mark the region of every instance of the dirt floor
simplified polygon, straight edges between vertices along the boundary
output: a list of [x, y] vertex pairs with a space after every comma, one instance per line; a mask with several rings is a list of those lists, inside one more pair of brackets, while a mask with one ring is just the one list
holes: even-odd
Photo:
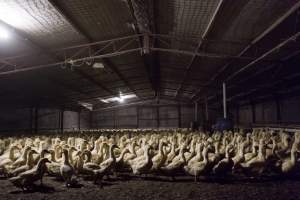
[[0, 180], [0, 200], [12, 199], [25, 200], [32, 200], [39, 199], [44, 200], [48, 199], [63, 200], [73, 200], [82, 199], [86, 200], [93, 199], [109, 199], [113, 200], [118, 199], [143, 200], [170, 199], [174, 200], [179, 199], [252, 199], [258, 200], [261, 199], [300, 199], [300, 178], [284, 180], [272, 180], [268, 178], [257, 180], [253, 180], [241, 178], [232, 180], [223, 180], [203, 179], [196, 183], [194, 182], [192, 177], [179, 177], [173, 182], [169, 178], [163, 177], [149, 177], [145, 179], [135, 177], [131, 177], [114, 179], [113, 178], [109, 181], [104, 181], [103, 188], [88, 181], [80, 180], [81, 187], [77, 188], [66, 188], [63, 183], [56, 180], [50, 177], [45, 177], [44, 184], [46, 185], [42, 187], [37, 187], [35, 191], [23, 193], [22, 191], [16, 188], [8, 181], [4, 179]]

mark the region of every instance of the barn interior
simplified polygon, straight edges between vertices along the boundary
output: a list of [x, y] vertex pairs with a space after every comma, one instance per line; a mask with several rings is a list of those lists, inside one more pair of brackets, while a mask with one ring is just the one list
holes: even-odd
[[[300, 72], [299, 68], [300, 0], [77, 0], [1, 0], [0, 5], [0, 172], [1, 180], [0, 199], [96, 199], [246, 199], [299, 199], [300, 173], [300, 161], [296, 158], [300, 151]], [[36, 176], [41, 166], [46, 166], [45, 172]], [[44, 176], [44, 183], [40, 185], [37, 181]]]

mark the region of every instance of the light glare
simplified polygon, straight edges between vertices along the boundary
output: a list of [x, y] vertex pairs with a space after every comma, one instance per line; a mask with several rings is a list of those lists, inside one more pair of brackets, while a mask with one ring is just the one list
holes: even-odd
[[8, 39], [9, 38], [9, 34], [8, 29], [7, 31], [4, 27], [0, 26], [0, 38], [3, 39]]

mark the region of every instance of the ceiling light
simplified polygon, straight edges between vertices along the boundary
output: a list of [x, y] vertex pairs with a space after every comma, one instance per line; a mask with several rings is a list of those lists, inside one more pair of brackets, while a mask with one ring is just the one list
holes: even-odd
[[134, 94], [131, 94], [123, 95], [121, 92], [119, 97], [113, 97], [105, 99], [101, 98], [97, 98], [102, 102], [104, 103], [108, 103], [117, 102], [122, 103], [127, 99], [135, 98], [138, 97]]
[[118, 100], [121, 104], [122, 103], [124, 102], [124, 99], [121, 95]]
[[104, 65], [101, 63], [96, 62], [91, 66], [95, 69], [104, 69]]
[[41, 26], [35, 21], [41, 16], [43, 16], [43, 12], [42, 14], [36, 14], [39, 16], [32, 15], [32, 13], [28, 12], [27, 9], [24, 9], [25, 4], [25, 0], [24, 2], [20, 1], [1, 1], [0, 4], [0, 20], [18, 29], [24, 30], [25, 29], [32, 30], [30, 31], [36, 30], [40, 30]]
[[125, 102], [124, 101], [124, 99], [121, 92], [120, 92], [118, 101], [121, 103]]
[[0, 27], [0, 39], [8, 39], [9, 38], [9, 34], [8, 30], [1, 26]]

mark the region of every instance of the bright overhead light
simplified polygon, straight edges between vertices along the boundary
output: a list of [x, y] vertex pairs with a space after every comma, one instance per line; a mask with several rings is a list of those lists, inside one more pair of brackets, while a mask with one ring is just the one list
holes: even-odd
[[9, 31], [3, 27], [1, 25], [0, 27], [0, 38], [3, 39], [8, 39], [9, 37]]
[[124, 99], [121, 95], [118, 100], [121, 104], [122, 103], [124, 102]]
[[101, 98], [98, 98], [101, 102], [106, 103], [117, 102], [122, 103], [127, 99], [135, 98], [138, 97], [134, 94], [122, 95], [122, 94], [121, 92], [119, 97], [113, 97], [105, 99]]
[[36, 21], [41, 14], [36, 14], [39, 16], [38, 17], [29, 12], [25, 9], [26, 3], [21, 1], [0, 1], [0, 20], [18, 29], [22, 29], [38, 30], [40, 27]]

